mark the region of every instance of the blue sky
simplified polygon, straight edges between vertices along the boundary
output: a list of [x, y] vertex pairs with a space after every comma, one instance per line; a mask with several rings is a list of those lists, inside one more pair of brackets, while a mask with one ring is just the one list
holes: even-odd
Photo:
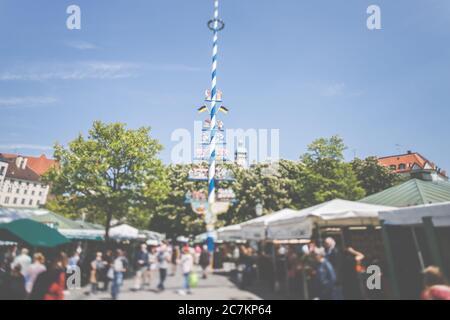
[[[282, 158], [297, 159], [314, 138], [341, 134], [349, 148], [346, 157], [391, 154], [409, 149], [420, 152], [444, 168], [450, 170], [449, 127], [450, 73], [450, 2], [446, 0], [371, 1], [361, 0], [282, 0], [221, 0], [221, 15], [227, 26], [220, 36], [218, 81], [224, 95], [225, 104], [231, 111], [224, 120], [228, 128], [280, 128], [280, 150]], [[34, 0], [0, 0], [0, 151], [15, 151], [28, 154], [52, 153], [46, 149], [56, 141], [67, 143], [80, 132], [86, 132], [94, 120], [126, 122], [130, 127], [151, 126], [153, 135], [166, 145], [162, 157], [167, 163], [173, 143], [169, 140], [172, 131], [177, 128], [193, 129], [193, 121], [199, 119], [194, 107], [202, 104], [204, 90], [210, 86], [211, 33], [206, 27], [206, 22], [212, 15], [212, 0]], [[366, 9], [371, 3], [381, 6], [382, 30], [370, 31], [366, 28]], [[66, 29], [66, 8], [72, 4], [80, 5], [82, 12], [82, 30]]]

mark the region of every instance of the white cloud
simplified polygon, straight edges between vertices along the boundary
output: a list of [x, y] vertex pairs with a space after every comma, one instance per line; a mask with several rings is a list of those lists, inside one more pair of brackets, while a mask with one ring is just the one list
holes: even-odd
[[194, 72], [201, 71], [202, 69], [197, 67], [187, 66], [189, 65], [175, 64], [162, 64], [158, 65], [154, 64], [155, 65], [148, 65], [148, 68], [152, 70], [167, 71], [171, 71], [190, 72]]
[[326, 86], [322, 91], [322, 95], [328, 97], [340, 96], [343, 95], [345, 87], [345, 84], [343, 83], [336, 83]]
[[33, 107], [37, 106], [48, 105], [56, 103], [58, 100], [54, 97], [0, 97], [0, 107]]
[[45, 67], [30, 67], [25, 70], [23, 69], [4, 72], [0, 73], [0, 81], [34, 81], [57, 80], [73, 80], [96, 79], [117, 79], [128, 78], [137, 76], [138, 65], [125, 62], [113, 62], [92, 61], [88, 62], [80, 62], [69, 64], [59, 64], [49, 65]]
[[66, 42], [66, 45], [69, 47], [79, 50], [91, 50], [99, 48], [94, 44], [89, 42], [83, 41], [69, 41], [71, 42]]
[[33, 150], [46, 151], [51, 150], [54, 148], [50, 146], [41, 145], [27, 144], [9, 144], [7, 145], [0, 145], [0, 149], [5, 150]]
[[93, 61], [85, 61], [72, 63], [41, 65], [29, 66], [0, 72], [0, 81], [35, 81], [58, 80], [84, 80], [88, 79], [105, 80], [109, 80], [129, 78], [133, 78], [139, 76], [139, 72], [144, 69], [156, 71], [179, 72], [194, 72], [203, 70], [199, 68], [181, 64], [139, 64], [127, 62]]
[[364, 91], [361, 90], [357, 91], [348, 88], [345, 83], [335, 83], [322, 87], [321, 91], [321, 95], [327, 97], [336, 97], [340, 96], [349, 97], [358, 97], [364, 94]]

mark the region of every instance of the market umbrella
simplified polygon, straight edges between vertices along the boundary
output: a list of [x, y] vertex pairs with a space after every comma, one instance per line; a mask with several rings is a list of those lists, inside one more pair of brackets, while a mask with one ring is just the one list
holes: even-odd
[[51, 248], [71, 242], [69, 240], [56, 230], [49, 227], [41, 223], [28, 219], [21, 219], [12, 222], [0, 225], [0, 240], [20, 242], [24, 242], [33, 247], [46, 247]]

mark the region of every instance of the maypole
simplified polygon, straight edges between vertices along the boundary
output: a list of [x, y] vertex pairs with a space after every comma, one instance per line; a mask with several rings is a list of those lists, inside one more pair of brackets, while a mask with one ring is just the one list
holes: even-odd
[[[194, 212], [203, 216], [206, 226], [207, 236], [207, 240], [209, 251], [213, 251], [214, 247], [214, 241], [213, 237], [217, 215], [226, 212], [231, 204], [235, 201], [235, 196], [232, 189], [220, 189], [216, 190], [216, 184], [220, 181], [233, 181], [234, 178], [231, 172], [224, 166], [217, 166], [219, 161], [222, 164], [227, 162], [227, 157], [225, 137], [225, 132], [222, 121], [217, 119], [218, 112], [228, 113], [228, 109], [221, 104], [222, 100], [222, 93], [217, 87], [218, 43], [218, 35], [220, 31], [224, 29], [225, 24], [219, 17], [219, 0], [214, 0], [214, 14], [212, 19], [208, 21], [208, 27], [213, 33], [213, 44], [211, 78], [211, 89], [206, 91], [206, 97], [205, 101], [210, 104], [209, 109], [205, 104], [197, 110], [201, 113], [209, 111], [209, 118], [203, 122], [201, 143], [196, 152], [195, 160], [199, 160], [200, 164], [193, 166], [189, 173], [189, 179], [195, 181], [204, 181], [208, 183], [207, 194], [204, 190], [190, 191], [186, 194], [186, 203], [190, 203]], [[202, 166], [207, 163], [208, 169]]]
[[213, 43], [212, 66], [211, 98], [210, 111], [210, 135], [209, 158], [208, 190], [208, 207], [212, 208], [215, 201], [215, 182], [216, 160], [216, 126], [217, 104], [218, 103], [217, 96], [217, 65], [218, 43], [218, 32], [224, 28], [224, 23], [219, 18], [219, 0], [214, 0], [214, 18], [208, 22], [208, 26], [213, 32]]

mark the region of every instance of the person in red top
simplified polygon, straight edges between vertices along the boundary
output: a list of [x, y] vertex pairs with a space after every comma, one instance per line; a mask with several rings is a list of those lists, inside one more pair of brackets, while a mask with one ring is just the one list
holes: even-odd
[[434, 266], [429, 266], [423, 271], [424, 281], [424, 290], [422, 291], [421, 298], [423, 300], [450, 300], [450, 287], [443, 274], [439, 268]]

